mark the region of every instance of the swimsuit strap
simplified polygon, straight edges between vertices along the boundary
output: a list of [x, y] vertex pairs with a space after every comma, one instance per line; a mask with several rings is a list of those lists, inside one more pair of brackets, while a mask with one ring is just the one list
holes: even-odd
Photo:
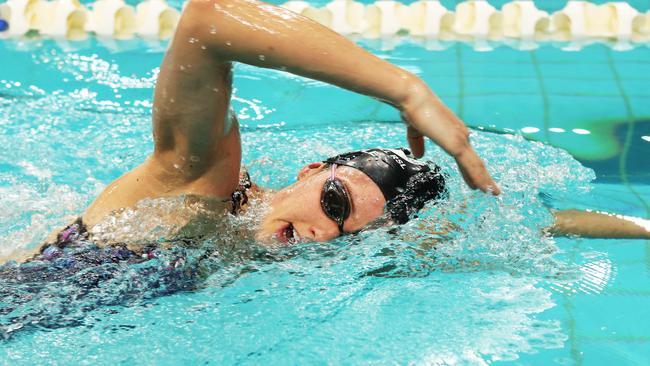
[[248, 197], [246, 193], [248, 189], [252, 188], [252, 182], [249, 174], [247, 170], [243, 168], [243, 174], [240, 174], [239, 187], [232, 193], [231, 198], [232, 205], [231, 208], [231, 214], [236, 215], [248, 202]]
[[88, 238], [88, 234], [86, 225], [83, 222], [81, 217], [78, 217], [73, 223], [69, 225], [65, 228], [57, 235], [57, 239], [55, 245], [62, 248], [69, 244], [78, 240], [84, 240]]

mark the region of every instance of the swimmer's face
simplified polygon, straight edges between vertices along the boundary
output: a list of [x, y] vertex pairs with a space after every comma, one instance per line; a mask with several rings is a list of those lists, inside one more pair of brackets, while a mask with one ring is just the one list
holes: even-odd
[[[312, 163], [302, 169], [298, 176], [298, 181], [274, 194], [270, 202], [270, 210], [263, 220], [257, 237], [261, 242], [287, 244], [300, 241], [327, 241], [340, 235], [339, 227], [335, 221], [327, 216], [321, 206], [321, 196], [325, 182], [330, 176], [330, 170], [321, 163]], [[359, 170], [344, 166], [337, 166], [336, 171], [336, 177], [341, 180], [349, 195], [351, 203], [351, 211], [349, 216], [343, 223], [344, 232], [356, 232], [383, 214], [384, 206], [386, 202], [380, 189], [369, 177]]]

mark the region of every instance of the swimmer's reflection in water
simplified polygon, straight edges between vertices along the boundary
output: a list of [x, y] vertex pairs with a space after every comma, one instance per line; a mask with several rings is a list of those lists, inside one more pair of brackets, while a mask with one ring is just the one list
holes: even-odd
[[[143, 271], [142, 279], [155, 278], [151, 288], [161, 288], [157, 295], [194, 287], [193, 273], [183, 272], [183, 265], [173, 259], [156, 262], [156, 242], [136, 237], [147, 230], [120, 234], [110, 222], [132, 218], [140, 229], [153, 219], [152, 227], [164, 222], [174, 229], [164, 234], [167, 243], [182, 249], [183, 239], [212, 235], [224, 226], [219, 224], [232, 214], [241, 215], [250, 200], [264, 201], [269, 205], [259, 224], [250, 230], [258, 242], [270, 246], [288, 245], [298, 241], [327, 241], [344, 234], [356, 232], [383, 217], [386, 224], [402, 224], [427, 203], [444, 199], [445, 178], [435, 166], [416, 161], [424, 152], [424, 138], [429, 138], [453, 157], [468, 187], [496, 195], [502, 193], [470, 143], [468, 129], [420, 78], [367, 52], [350, 41], [315, 22], [284, 9], [252, 0], [191, 0], [186, 7], [162, 64], [155, 90], [153, 112], [154, 151], [143, 163], [110, 184], [75, 222], [49, 240], [23, 264], [4, 265], [0, 277], [9, 284], [61, 281], [73, 271], [90, 268], [88, 277], [78, 284], [80, 289], [99, 289], [101, 282], [116, 277], [104, 268], [123, 268], [125, 264]], [[233, 61], [280, 70], [329, 83], [380, 100], [397, 108], [406, 126], [406, 136], [411, 152], [404, 149], [373, 149], [342, 155], [307, 165], [298, 174], [298, 182], [276, 192], [262, 189], [241, 175], [241, 142], [238, 122], [230, 106]], [[556, 224], [547, 230], [552, 234], [606, 237], [650, 237], [646, 221], [636, 223], [617, 217], [590, 212], [563, 211], [556, 213]], [[183, 196], [177, 209], [137, 215], [143, 201]], [[159, 270], [169, 271], [162, 281], [150, 274]], [[10, 302], [0, 313], [8, 315], [17, 308]], [[200, 206], [200, 210], [187, 209], [187, 205]], [[17, 303], [28, 298], [16, 295]]]

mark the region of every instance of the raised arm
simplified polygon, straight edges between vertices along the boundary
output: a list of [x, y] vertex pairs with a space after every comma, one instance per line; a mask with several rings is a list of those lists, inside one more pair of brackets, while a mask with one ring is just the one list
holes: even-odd
[[591, 238], [620, 238], [643, 239], [650, 239], [650, 220], [602, 212], [585, 211], [575, 210], [564, 210], [554, 212], [555, 218], [555, 224], [546, 230], [553, 235], [560, 236], [574, 235]]
[[[184, 55], [179, 55], [180, 60], [192, 53], [209, 54], [211, 58], [205, 62], [216, 64], [236, 61], [262, 67], [279, 69], [332, 84], [379, 99], [398, 108], [409, 127], [409, 142], [417, 157], [423, 154], [423, 135], [432, 139], [456, 159], [466, 181], [471, 187], [498, 193], [499, 189], [490, 177], [481, 160], [469, 145], [467, 128], [435, 95], [422, 81], [414, 75], [367, 52], [344, 37], [311, 20], [279, 7], [251, 0], [191, 0], [186, 9], [172, 47], [182, 47]], [[180, 67], [184, 62], [174, 62], [174, 67]], [[192, 67], [204, 67], [196, 64]]]

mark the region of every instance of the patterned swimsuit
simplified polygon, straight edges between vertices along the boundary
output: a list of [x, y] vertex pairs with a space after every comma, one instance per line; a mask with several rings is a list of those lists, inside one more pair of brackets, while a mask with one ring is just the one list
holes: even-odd
[[[212, 256], [213, 250], [202, 248], [194, 248], [188, 243], [190, 239], [181, 238], [165, 242], [173, 244], [163, 249], [155, 242], [144, 246], [141, 252], [130, 251], [124, 243], [107, 246], [99, 246], [90, 239], [86, 224], [79, 218], [59, 233], [55, 242], [43, 245], [39, 253], [22, 263], [10, 262], [0, 265], [0, 338], [7, 337], [16, 330], [35, 326], [51, 328], [81, 324], [87, 312], [102, 306], [138, 304], [145, 300], [181, 291], [196, 289], [207, 275], [214, 271], [215, 266], [220, 266], [219, 260]], [[252, 185], [246, 172], [240, 180], [240, 187], [231, 195], [231, 212], [235, 214], [248, 202], [247, 191]], [[76, 316], [70, 316], [68, 306], [77, 307]], [[43, 307], [44, 303], [52, 306]]]

